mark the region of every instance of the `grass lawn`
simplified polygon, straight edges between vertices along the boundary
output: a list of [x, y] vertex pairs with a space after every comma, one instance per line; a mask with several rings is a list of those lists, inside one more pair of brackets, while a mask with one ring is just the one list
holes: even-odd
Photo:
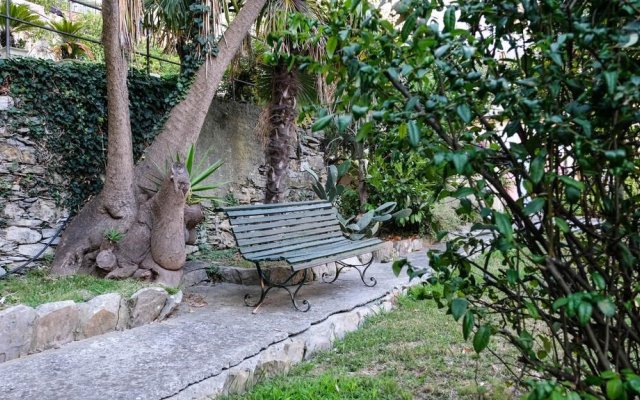
[[23, 276], [12, 276], [5, 279], [0, 279], [0, 310], [19, 303], [34, 307], [49, 302], [68, 300], [79, 302], [86, 301], [98, 295], [108, 293], [119, 293], [127, 298], [141, 288], [150, 285], [133, 279], [117, 280], [103, 279], [86, 275], [78, 275], [53, 278], [48, 276], [45, 269], [33, 269]]
[[[403, 297], [394, 311], [369, 318], [361, 329], [346, 336], [344, 340], [337, 342], [332, 350], [321, 353], [308, 362], [301, 363], [286, 374], [258, 384], [249, 392], [243, 395], [231, 396], [225, 399], [450, 399], [507, 399], [517, 397], [509, 383], [510, 376], [504, 367], [488, 352], [476, 356], [471, 343], [463, 341], [460, 325], [431, 301], [419, 301]], [[504, 355], [507, 350], [492, 340], [490, 348]]]

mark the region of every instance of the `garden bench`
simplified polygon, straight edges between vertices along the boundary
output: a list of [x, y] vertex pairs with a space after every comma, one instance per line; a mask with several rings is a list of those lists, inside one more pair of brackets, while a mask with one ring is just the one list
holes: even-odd
[[[308, 268], [335, 261], [336, 269], [335, 275], [329, 280], [325, 280], [329, 275], [323, 272], [322, 281], [329, 283], [334, 282], [344, 267], [353, 267], [357, 269], [365, 286], [374, 286], [377, 282], [372, 276], [366, 282], [365, 274], [373, 260], [373, 254], [368, 262], [346, 263], [346, 259], [374, 251], [384, 243], [376, 238], [355, 241], [344, 236], [337, 218], [337, 212], [330, 202], [321, 200], [303, 202], [225, 207], [221, 209], [229, 218], [233, 233], [242, 256], [255, 264], [260, 281], [261, 291], [260, 297], [256, 303], [250, 303], [250, 294], [245, 295], [245, 305], [253, 307], [257, 307], [263, 302], [268, 292], [275, 287], [285, 289], [289, 294], [295, 308], [301, 311], [308, 311], [310, 305], [305, 298], [300, 306], [296, 297], [300, 289], [307, 279]], [[266, 261], [286, 261], [291, 268], [291, 273], [283, 282], [271, 282], [269, 274], [260, 264]], [[294, 277], [302, 271], [301, 281], [294, 285]]]

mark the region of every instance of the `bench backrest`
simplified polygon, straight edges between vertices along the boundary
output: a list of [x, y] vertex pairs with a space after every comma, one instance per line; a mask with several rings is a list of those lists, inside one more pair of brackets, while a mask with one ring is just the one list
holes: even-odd
[[304, 247], [303, 244], [322, 240], [345, 240], [336, 216], [336, 211], [329, 202], [323, 200], [314, 201], [231, 207], [222, 208], [229, 217], [236, 240], [242, 254], [248, 259], [255, 259], [267, 252], [271, 252], [274, 248], [291, 247]]

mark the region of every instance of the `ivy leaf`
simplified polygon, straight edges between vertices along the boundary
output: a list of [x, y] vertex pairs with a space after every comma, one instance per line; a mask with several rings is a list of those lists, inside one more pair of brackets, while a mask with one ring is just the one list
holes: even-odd
[[338, 38], [335, 36], [333, 36], [328, 39], [325, 47], [328, 58], [331, 59], [333, 56], [338, 43]]
[[467, 310], [468, 302], [466, 299], [462, 298], [456, 298], [451, 302], [450, 309], [452, 315], [455, 320], [457, 321], [464, 315]]
[[311, 126], [312, 132], [316, 132], [321, 130], [325, 128], [331, 121], [333, 117], [333, 115], [327, 115], [316, 120], [312, 127]]
[[531, 215], [536, 213], [540, 211], [544, 206], [546, 202], [547, 201], [543, 198], [538, 197], [529, 202], [524, 208], [523, 211], [526, 215]]
[[471, 311], [467, 311], [463, 319], [463, 336], [465, 340], [467, 340], [470, 334], [474, 324], [474, 315]]
[[556, 64], [561, 67], [563, 67], [563, 61], [561, 56], [560, 53], [556, 52], [551, 52], [550, 55], [551, 60]]
[[491, 334], [491, 328], [487, 325], [482, 325], [474, 335], [473, 344], [474, 349], [478, 354], [482, 351], [488, 346]]
[[416, 147], [419, 144], [420, 140], [420, 130], [415, 120], [411, 120], [408, 124], [408, 130], [409, 140], [412, 146]]
[[458, 115], [463, 121], [463, 122], [468, 123], [471, 121], [471, 111], [468, 105], [466, 104], [461, 104], [457, 106], [456, 111]]

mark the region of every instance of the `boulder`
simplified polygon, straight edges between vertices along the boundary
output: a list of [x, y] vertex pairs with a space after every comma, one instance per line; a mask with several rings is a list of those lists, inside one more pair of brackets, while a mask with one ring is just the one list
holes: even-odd
[[36, 320], [34, 338], [31, 347], [32, 351], [39, 351], [60, 346], [74, 340], [76, 330], [78, 326], [79, 316], [79, 307], [74, 301], [61, 301], [44, 304], [36, 308], [38, 319]]
[[134, 294], [129, 301], [130, 307], [130, 316], [129, 327], [132, 328], [147, 324], [155, 320], [159, 315], [164, 306], [168, 296], [167, 292], [161, 288], [143, 288]]
[[33, 308], [23, 305], [18, 305], [5, 310], [0, 311], [0, 363], [23, 356], [28, 354], [31, 348], [33, 336], [34, 324], [37, 317], [37, 313]]
[[110, 293], [95, 297], [89, 301], [78, 305], [79, 311], [79, 324], [78, 328], [77, 339], [82, 339], [106, 333], [115, 330], [118, 322], [122, 298], [120, 294]]

